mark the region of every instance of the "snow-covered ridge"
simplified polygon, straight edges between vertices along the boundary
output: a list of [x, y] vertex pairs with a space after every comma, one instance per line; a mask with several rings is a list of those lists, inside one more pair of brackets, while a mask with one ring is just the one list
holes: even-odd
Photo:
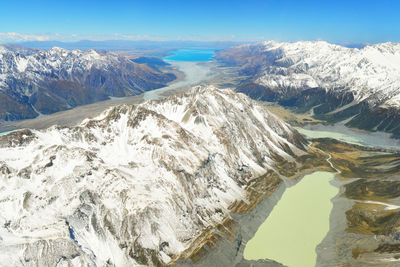
[[15, 73], [28, 71], [33, 72], [37, 71], [44, 72], [51, 72], [59, 69], [63, 69], [68, 72], [71, 72], [77, 68], [84, 69], [90, 69], [92, 65], [100, 66], [105, 64], [111, 60], [115, 61], [119, 59], [119, 55], [108, 52], [109, 53], [103, 53], [92, 50], [83, 51], [79, 50], [69, 50], [57, 47], [54, 47], [49, 50], [39, 50], [35, 53], [28, 55], [11, 50], [0, 46], [0, 61], [2, 62], [1, 66], [0, 73], [4, 74], [9, 73]]
[[132, 266], [145, 257], [151, 257], [152, 253], [163, 263], [167, 263], [189, 246], [196, 236], [206, 228], [222, 221], [229, 213], [228, 207], [233, 201], [246, 198], [242, 184], [274, 168], [274, 155], [278, 155], [290, 161], [294, 160], [288, 153], [302, 154], [302, 139], [295, 130], [272, 114], [263, 106], [243, 95], [229, 90], [219, 90], [213, 87], [197, 87], [183, 95], [170, 97], [160, 101], [151, 101], [135, 106], [123, 105], [111, 109], [96, 118], [83, 121], [79, 126], [70, 128], [52, 128], [42, 131], [19, 131], [0, 137], [0, 244], [0, 262], [7, 265], [48, 266], [71, 263], [75, 266], [90, 265], [104, 266], [109, 265]]
[[400, 43], [384, 43], [366, 46], [362, 49], [348, 48], [322, 41], [310, 42], [281, 43], [270, 41], [245, 47], [248, 48], [257, 49], [258, 53], [267, 56], [268, 60], [265, 61], [264, 70], [255, 81], [260, 84], [273, 89], [289, 88], [301, 90], [318, 87], [328, 90], [349, 91], [353, 93], [356, 101], [366, 100], [374, 104], [400, 106]]
[[35, 109], [44, 114], [48, 114], [78, 106], [104, 100], [110, 96], [119, 97], [134, 95], [165, 86], [169, 82], [175, 79], [174, 74], [161, 72], [133, 62], [127, 57], [111, 52], [100, 52], [93, 50], [71, 50], [55, 47], [49, 50], [37, 50], [14, 46], [0, 46], [0, 102], [5, 102], [5, 105], [0, 106], [0, 120], [15, 120], [34, 117], [38, 115]]

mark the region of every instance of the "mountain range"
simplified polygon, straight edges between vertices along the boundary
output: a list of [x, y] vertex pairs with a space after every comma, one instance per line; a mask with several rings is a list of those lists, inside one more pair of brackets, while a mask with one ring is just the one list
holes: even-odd
[[350, 48], [321, 41], [309, 42], [282, 43], [271, 41], [262, 43], [238, 46], [219, 52], [216, 57], [219, 61], [229, 65], [239, 67], [240, 74], [248, 76], [237, 89], [256, 99], [278, 102], [283, 105], [294, 108], [301, 112], [309, 112], [317, 118], [335, 122], [347, 120], [345, 125], [363, 129], [385, 131], [400, 137], [400, 44], [390, 43], [384, 43], [373, 45], [367, 45], [362, 48]]
[[[390, 202], [397, 197], [399, 153], [381, 148], [363, 147], [327, 138], [313, 139], [311, 143], [288, 124], [268, 110], [269, 105], [257, 100], [272, 101], [329, 122], [340, 122], [363, 129], [387, 131], [399, 136], [400, 108], [400, 45], [389, 43], [350, 48], [323, 42], [307, 42], [287, 43], [265, 42], [235, 47], [218, 52], [216, 59], [224, 64], [235, 67], [232, 75], [239, 74], [239, 85], [235, 90], [206, 86], [198, 86], [160, 100], [151, 100], [135, 105], [117, 105], [72, 127], [56, 126], [41, 130], [22, 129], [0, 135], [0, 265], [9, 266], [166, 266], [282, 266], [273, 260], [250, 261], [243, 258], [244, 247], [281, 197], [286, 188], [292, 186], [306, 173], [317, 170], [333, 171], [342, 179], [350, 179], [339, 185], [341, 194], [336, 196], [346, 203], [346, 208], [342, 207], [330, 229], [323, 250], [317, 251], [321, 266], [348, 264], [374, 264], [377, 257], [388, 263], [398, 255], [398, 206]], [[58, 48], [43, 50], [6, 45], [0, 47], [0, 120], [13, 120], [34, 117], [117, 96], [133, 95], [163, 86], [176, 77], [165, 71], [166, 64], [158, 58], [142, 56], [132, 60], [112, 52], [69, 50]], [[395, 211], [384, 208], [380, 211], [373, 205], [390, 205]]]
[[111, 108], [96, 118], [84, 121], [76, 127], [62, 128], [55, 126], [46, 130], [20, 130], [0, 137], [0, 208], [3, 212], [0, 217], [0, 259], [3, 265], [14, 266], [22, 263], [26, 266], [79, 266], [83, 265], [98, 266], [165, 265], [183, 257], [205, 231], [224, 223], [234, 209], [238, 210], [240, 206], [234, 204], [241, 200], [249, 204], [247, 184], [265, 179], [264, 194], [277, 189], [283, 181], [274, 169], [280, 159], [296, 164], [296, 156], [305, 154], [305, 141], [300, 134], [261, 105], [242, 94], [238, 94], [231, 90], [220, 90], [213, 87], [196, 87], [184, 94], [169, 97], [159, 101], [150, 101], [137, 105], [124, 105]]
[[138, 64], [123, 56], [110, 52], [100, 52], [93, 50], [71, 50], [55, 47], [49, 50], [32, 49], [13, 45], [2, 45], [0, 49], [0, 120], [14, 120], [37, 117], [42, 114], [48, 114], [86, 104], [108, 99], [110, 97], [120, 97], [139, 94], [151, 90], [162, 87], [176, 78], [174, 74], [161, 72], [153, 69], [144, 64]]

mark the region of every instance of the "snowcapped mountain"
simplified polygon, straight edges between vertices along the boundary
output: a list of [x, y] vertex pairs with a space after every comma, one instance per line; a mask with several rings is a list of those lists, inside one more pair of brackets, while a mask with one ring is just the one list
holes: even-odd
[[[348, 90], [354, 94], [356, 101], [362, 101], [366, 99], [373, 102], [378, 101], [383, 104], [400, 105], [393, 97], [400, 96], [400, 44], [393, 44], [389, 43], [367, 46], [363, 49], [352, 49], [323, 42], [285, 43], [282, 44], [271, 42], [264, 43], [266, 52], [279, 50], [283, 52], [283, 56], [275, 61], [275, 66], [270, 70], [265, 71], [263, 75], [257, 78], [256, 82], [271, 88], [288, 87], [293, 87], [301, 89], [306, 89], [316, 87], [321, 87], [331, 90]], [[277, 73], [272, 75], [269, 73]]]
[[53, 127], [43, 131], [21, 130], [0, 137], [0, 255], [0, 262], [8, 266], [55, 266], [121, 266], [166, 264], [178, 257], [205, 229], [222, 222], [230, 213], [230, 205], [237, 200], [246, 200], [245, 184], [275, 168], [277, 157], [294, 162], [293, 156], [303, 154], [303, 138], [288, 125], [272, 114], [263, 106], [242, 94], [210, 87], [197, 87], [185, 94], [169, 97], [163, 100], [146, 102], [135, 106], [124, 105], [109, 109], [97, 118], [84, 121], [76, 127], [66, 128]]
[[11, 120], [36, 117], [40, 113], [46, 114], [97, 101], [106, 99], [110, 96], [123, 96], [139, 94], [145, 91], [159, 88], [176, 78], [172, 73], [163, 73], [133, 62], [127, 58], [110, 52], [98, 52], [94, 50], [81, 51], [77, 50], [68, 50], [55, 47], [49, 50], [41, 50], [31, 49], [15, 46], [0, 46], [0, 120]]
[[[252, 76], [245, 86], [243, 84], [240, 91], [247, 93], [253, 97], [265, 100], [280, 101], [284, 104], [306, 109], [319, 106], [313, 110], [316, 114], [335, 115], [337, 120], [341, 120], [355, 116], [348, 124], [362, 128], [400, 133], [400, 129], [393, 128], [392, 124], [400, 117], [397, 111], [400, 107], [400, 44], [386, 43], [365, 46], [361, 49], [340, 46], [321, 41], [311, 42], [281, 43], [271, 41], [258, 44], [240, 46], [221, 52], [217, 58], [227, 63], [241, 66], [243, 73]], [[375, 123], [365, 124], [373, 116]], [[385, 112], [390, 115], [382, 117]], [[368, 113], [369, 119], [363, 116]], [[329, 116], [334, 120], [333, 116]]]

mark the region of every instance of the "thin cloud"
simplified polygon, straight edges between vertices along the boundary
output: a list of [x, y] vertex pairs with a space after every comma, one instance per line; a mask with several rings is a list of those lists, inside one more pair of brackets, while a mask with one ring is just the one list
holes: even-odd
[[12, 32], [0, 32], [0, 42], [15, 42], [38, 41], [57, 41], [72, 42], [82, 40], [102, 41], [109, 40], [141, 40], [162, 41], [166, 41], [167, 39], [163, 37], [159, 36], [144, 35], [122, 34], [118, 33], [110, 34], [86, 35], [72, 34], [61, 34], [57, 33], [53, 34], [31, 34]]
[[6, 43], [8, 42], [13, 43], [33, 41], [53, 41], [70, 42], [74, 42], [82, 40], [99, 41], [119, 40], [134, 41], [138, 40], [157, 41], [209, 41], [213, 42], [228, 41], [246, 41], [265, 40], [262, 37], [258, 38], [242, 38], [234, 35], [218, 36], [207, 36], [193, 35], [182, 37], [184, 36], [178, 36], [175, 38], [167, 38], [162, 36], [146, 35], [124, 34], [119, 33], [105, 34], [87, 34], [89, 35], [71, 34], [50, 33], [42, 34], [31, 34], [12, 32], [0, 32], [0, 43]]
[[40, 35], [28, 34], [12, 32], [8, 32], [6, 33], [0, 32], [0, 41], [3, 42], [14, 42], [33, 41], [47, 41], [51, 39], [51, 36], [49, 35]]

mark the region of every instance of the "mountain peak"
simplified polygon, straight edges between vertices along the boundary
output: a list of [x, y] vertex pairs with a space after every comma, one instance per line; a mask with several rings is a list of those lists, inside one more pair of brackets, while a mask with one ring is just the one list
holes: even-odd
[[348, 48], [328, 43], [323, 41], [307, 42], [301, 42], [292, 43], [263, 43], [253, 46], [264, 47], [263, 56], [269, 57], [262, 68], [266, 69], [264, 73], [258, 77], [257, 83], [273, 88], [296, 88], [299, 90], [303, 90], [315, 87], [321, 87], [330, 90], [340, 90], [346, 87], [358, 97], [357, 101], [361, 101], [365, 99], [372, 98], [386, 99], [397, 92], [400, 74], [400, 44], [388, 43], [367, 46], [361, 49]]
[[106, 99], [110, 96], [120, 97], [139, 94], [145, 91], [162, 87], [175, 78], [173, 74], [160, 72], [133, 62], [125, 57], [114, 53], [91, 50], [84, 51], [78, 50], [68, 50], [63, 48], [55, 47], [49, 50], [31, 50], [20, 47], [9, 49], [3, 47], [0, 51], [0, 100], [4, 99], [7, 103], [0, 105], [0, 120], [14, 120], [26, 118], [32, 118], [38, 115], [37, 111], [43, 114], [47, 114]]
[[[0, 148], [0, 178], [5, 181], [12, 179], [14, 182], [0, 189], [2, 215], [0, 219], [1, 224], [7, 223], [13, 230], [9, 233], [2, 232], [2, 249], [12, 250], [15, 256], [7, 259], [7, 265], [15, 265], [21, 255], [35, 254], [31, 261], [53, 265], [60, 255], [73, 254], [82, 262], [94, 262], [101, 267], [111, 259], [118, 266], [141, 264], [145, 261], [157, 260], [166, 264], [179, 255], [195, 241], [196, 236], [206, 229], [222, 222], [229, 214], [231, 204], [238, 200], [247, 200], [243, 185], [269, 171], [274, 172], [277, 156], [295, 162], [293, 155], [305, 153], [302, 148], [304, 140], [294, 129], [273, 115], [263, 106], [243, 95], [229, 90], [220, 90], [213, 87], [196, 87], [186, 93], [137, 105], [124, 105], [111, 108], [96, 118], [83, 121], [79, 126], [68, 128], [53, 127], [42, 131], [18, 131], [0, 137], [0, 143], [9, 144]], [[41, 241], [46, 241], [48, 249], [42, 250]]]
[[285, 105], [297, 108], [333, 122], [348, 120], [347, 125], [364, 129], [385, 131], [400, 135], [400, 130], [397, 126], [400, 118], [400, 43], [385, 43], [366, 46], [362, 48], [352, 48], [321, 42], [307, 42], [283, 43], [269, 42], [231, 48], [220, 52], [215, 58], [232, 66], [238, 66], [240, 75], [245, 75], [250, 78], [241, 84], [239, 90], [255, 98], [270, 101], [278, 101]]

